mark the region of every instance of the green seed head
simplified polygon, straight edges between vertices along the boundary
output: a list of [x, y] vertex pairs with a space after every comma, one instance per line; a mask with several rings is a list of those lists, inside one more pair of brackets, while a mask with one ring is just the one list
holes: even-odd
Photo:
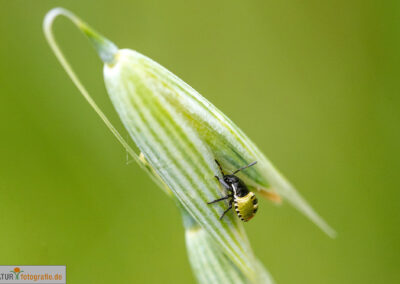
[[[275, 200], [282, 198], [287, 200], [332, 237], [335, 233], [312, 209], [289, 182], [279, 173], [259, 149], [231, 120], [191, 87], [165, 68], [147, 57], [135, 51], [127, 49], [118, 49], [113, 43], [97, 33], [70, 12], [63, 9], [57, 8], [49, 12], [45, 19], [44, 28], [46, 36], [56, 55], [73, 81], [88, 101], [131, 155], [178, 204], [185, 216], [186, 237], [190, 259], [196, 273], [196, 266], [211, 270], [214, 266], [206, 265], [207, 260], [219, 259], [215, 267], [227, 267], [238, 275], [237, 279], [246, 279], [246, 282], [261, 283], [271, 283], [270, 277], [254, 256], [246, 237], [242, 225], [236, 216], [230, 211], [222, 221], [219, 217], [227, 205], [222, 202], [210, 207], [207, 202], [222, 197], [222, 189], [214, 176], [218, 174], [219, 170], [214, 160], [218, 160], [228, 173], [257, 160], [257, 165], [237, 173], [250, 189]], [[69, 18], [83, 31], [95, 48], [104, 63], [104, 79], [109, 96], [126, 129], [141, 152], [140, 156], [133, 151], [97, 106], [79, 80], [57, 46], [51, 31], [51, 24], [57, 15], [63, 15]], [[205, 277], [199, 274], [197, 278], [201, 281]], [[198, 254], [207, 251], [206, 256]]]

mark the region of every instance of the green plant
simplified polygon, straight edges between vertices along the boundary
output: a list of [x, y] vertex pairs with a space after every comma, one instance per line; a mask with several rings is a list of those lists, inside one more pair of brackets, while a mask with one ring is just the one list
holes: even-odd
[[[272, 279], [253, 254], [242, 224], [231, 211], [222, 221], [218, 219], [225, 207], [222, 203], [210, 207], [207, 202], [221, 197], [219, 185], [213, 177], [219, 171], [214, 160], [220, 161], [225, 170], [233, 170], [254, 161], [258, 162], [256, 166], [240, 173], [241, 177], [252, 190], [272, 199], [281, 196], [306, 215], [331, 237], [336, 233], [318, 216], [293, 187], [275, 168], [247, 136], [226, 116], [188, 85], [160, 65], [138, 52], [127, 49], [121, 49], [95, 31], [69, 11], [57, 7], [48, 13], [44, 22], [44, 31], [47, 39], [55, 54], [76, 86], [128, 152], [153, 178], [178, 205], [182, 212], [184, 221], [189, 258], [198, 281], [202, 283], [272, 283]], [[104, 63], [104, 78], [108, 93], [126, 129], [142, 153], [138, 155], [121, 136], [95, 103], [77, 77], [57, 45], [51, 30], [54, 19], [60, 15], [66, 16], [86, 35], [95, 48]]]

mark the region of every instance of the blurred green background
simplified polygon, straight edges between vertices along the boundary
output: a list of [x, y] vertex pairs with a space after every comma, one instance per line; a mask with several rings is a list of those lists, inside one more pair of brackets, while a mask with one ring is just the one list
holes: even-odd
[[[80, 95], [56, 60], [43, 36], [42, 21], [46, 11], [58, 5], [73, 11], [121, 47], [132, 48], [152, 58], [174, 72], [222, 110], [248, 134], [316, 209], [338, 232], [338, 238], [332, 241], [290, 206], [277, 207], [263, 200], [257, 217], [246, 225], [254, 250], [279, 283], [400, 283], [399, 175], [400, 163], [400, 1], [394, 1], [135, 1], [118, 1], [0, 0], [0, 93], [0, 229], [0, 264], [67, 264], [68, 283], [194, 283], [186, 255], [182, 224], [177, 208], [134, 163], [127, 164], [124, 150]], [[83, 81], [112, 121], [122, 128], [106, 94], [102, 77], [102, 64], [88, 42], [64, 17], [55, 23], [56, 37]]]

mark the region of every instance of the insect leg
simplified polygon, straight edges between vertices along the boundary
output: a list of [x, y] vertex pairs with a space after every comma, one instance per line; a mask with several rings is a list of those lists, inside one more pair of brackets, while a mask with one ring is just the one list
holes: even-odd
[[228, 195], [223, 197], [210, 202], [208, 202], [208, 204], [212, 204], [220, 201], [225, 200], [231, 197], [232, 197], [232, 195]]
[[232, 199], [229, 204], [229, 206], [223, 213], [220, 218], [221, 221], [222, 219], [227, 212], [231, 209], [232, 209], [232, 205], [233, 201]]
[[226, 189], [229, 191], [232, 191], [231, 187], [221, 178], [217, 176], [214, 177], [219, 181], [220, 185], [221, 183], [225, 188]]

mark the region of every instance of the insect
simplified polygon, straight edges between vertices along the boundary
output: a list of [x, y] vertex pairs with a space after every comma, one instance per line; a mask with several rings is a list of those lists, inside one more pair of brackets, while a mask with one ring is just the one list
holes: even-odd
[[256, 161], [246, 166], [240, 168], [235, 171], [231, 174], [225, 175], [219, 162], [215, 160], [221, 172], [223, 177], [215, 176], [215, 177], [224, 188], [228, 191], [228, 195], [207, 203], [211, 204], [228, 199], [230, 198], [229, 202], [229, 206], [223, 213], [220, 218], [220, 221], [231, 208], [233, 203], [237, 216], [243, 221], [246, 222], [253, 218], [258, 209], [258, 201], [254, 193], [249, 191], [247, 187], [243, 181], [234, 174], [238, 173], [238, 172], [254, 165], [257, 163]]

